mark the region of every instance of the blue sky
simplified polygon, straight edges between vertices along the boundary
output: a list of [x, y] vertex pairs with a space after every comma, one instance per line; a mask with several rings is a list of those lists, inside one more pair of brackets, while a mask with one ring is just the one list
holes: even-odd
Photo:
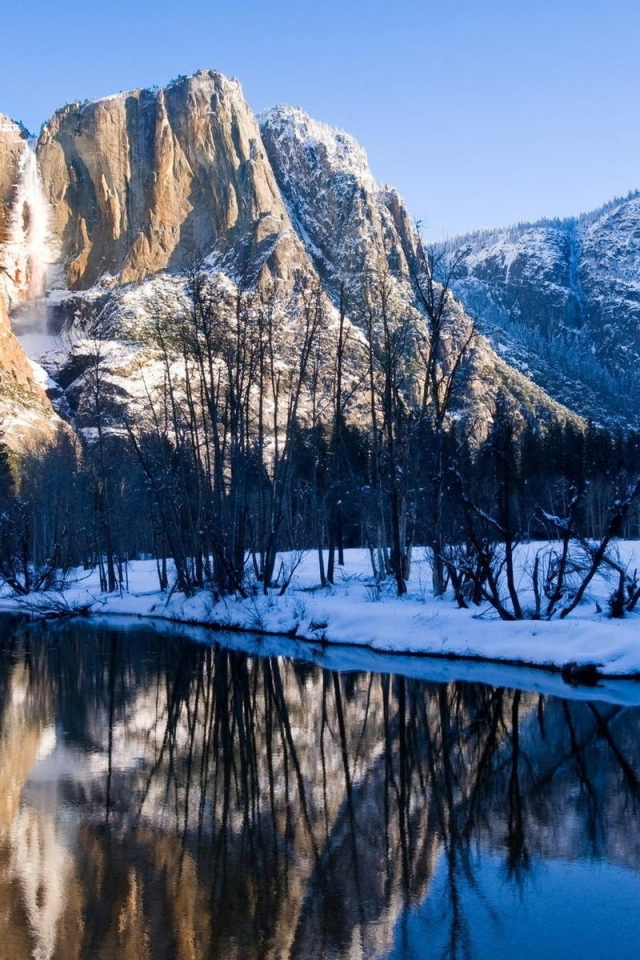
[[302, 106], [311, 115], [348, 130], [366, 147], [375, 177], [397, 185], [428, 238], [549, 215], [572, 215], [640, 186], [640, 57], [640, 4], [627, 0], [439, 0], [321, 0], [199, 0], [140, 2], [136, 0], [9, 0], [2, 12], [2, 56], [0, 60], [0, 109], [35, 130], [62, 103], [149, 85], [162, 85], [175, 76], [210, 66], [240, 79], [250, 105], [258, 111], [278, 102]]

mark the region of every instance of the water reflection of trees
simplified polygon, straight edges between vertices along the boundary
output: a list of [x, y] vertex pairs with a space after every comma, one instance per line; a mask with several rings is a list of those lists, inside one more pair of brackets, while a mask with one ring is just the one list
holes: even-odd
[[[530, 864], [537, 858], [593, 856], [640, 867], [638, 711], [598, 703], [588, 704], [471, 684], [432, 685], [389, 675], [333, 673], [285, 659], [264, 659], [180, 640], [67, 626], [46, 636], [24, 629], [12, 632], [1, 659], [0, 775], [15, 785], [0, 826], [0, 908], [14, 932], [14, 957], [188, 958], [381, 957], [402, 932], [402, 918], [428, 894], [437, 870], [448, 958], [472, 956], [472, 938], [461, 889], [473, 887], [477, 847], [500, 851], [510, 882], [525, 884]], [[42, 836], [39, 861], [32, 864], [21, 834]], [[47, 759], [39, 758], [44, 735], [55, 727], [57, 741]], [[26, 868], [15, 868], [16, 849], [26, 850]], [[42, 934], [46, 906], [50, 937]]]

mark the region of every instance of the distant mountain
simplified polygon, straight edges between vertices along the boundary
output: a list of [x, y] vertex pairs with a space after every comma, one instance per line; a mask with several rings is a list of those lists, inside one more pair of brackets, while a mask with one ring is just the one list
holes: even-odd
[[639, 425], [640, 393], [640, 195], [636, 193], [575, 219], [548, 221], [482, 232], [456, 238], [450, 248], [464, 252], [454, 290], [503, 359], [531, 375], [536, 382], [558, 400], [592, 421], [612, 425]]

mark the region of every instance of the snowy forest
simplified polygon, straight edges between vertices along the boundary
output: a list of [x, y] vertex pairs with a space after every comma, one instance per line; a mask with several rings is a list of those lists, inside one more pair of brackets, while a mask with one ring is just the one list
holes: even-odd
[[[205, 588], [215, 598], [286, 592], [303, 554], [317, 554], [319, 585], [333, 584], [347, 547], [367, 548], [374, 591], [391, 582], [398, 597], [406, 593], [414, 546], [428, 547], [434, 597], [449, 591], [460, 608], [489, 603], [503, 620], [564, 617], [576, 607], [601, 565], [618, 580], [609, 602], [612, 617], [634, 610], [640, 597], [637, 573], [615, 559], [614, 539], [640, 537], [640, 435], [632, 431], [614, 433], [576, 419], [535, 421], [507, 393], [497, 392], [489, 418], [473, 417], [467, 401], [478, 334], [473, 324], [461, 323], [451, 291], [452, 263], [432, 253], [415, 285], [418, 310], [408, 311], [388, 276], [371, 277], [354, 296], [343, 287], [339, 309], [331, 310], [318, 287], [304, 282], [284, 299], [277, 291], [229, 290], [198, 267], [187, 272], [180, 301], [154, 303], [146, 335], [158, 358], [161, 375], [135, 412], [118, 402], [104, 357], [109, 321], [96, 307], [83, 318], [86, 342], [80, 374], [84, 389], [74, 419], [92, 425], [16, 455], [3, 454], [0, 527], [0, 576], [16, 595], [63, 588], [74, 568], [99, 569], [101, 590], [110, 593], [126, 589], [130, 560], [155, 558], [159, 589], [191, 596]], [[519, 544], [552, 541], [558, 546], [540, 552], [526, 578], [534, 604], [521, 600], [515, 558]]]

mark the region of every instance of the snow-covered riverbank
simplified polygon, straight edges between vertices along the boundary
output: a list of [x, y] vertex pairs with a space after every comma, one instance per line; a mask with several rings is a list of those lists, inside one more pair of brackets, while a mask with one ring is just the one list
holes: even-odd
[[[640, 675], [640, 613], [615, 621], [606, 616], [607, 601], [614, 584], [601, 575], [595, 579], [586, 601], [566, 620], [501, 622], [487, 606], [459, 611], [450, 595], [436, 601], [431, 595], [430, 569], [422, 550], [417, 550], [407, 597], [396, 598], [392, 584], [379, 591], [371, 580], [368, 552], [348, 549], [334, 587], [319, 588], [317, 557], [311, 552], [302, 559], [288, 592], [281, 598], [276, 590], [244, 600], [226, 599], [216, 603], [207, 591], [188, 599], [176, 593], [169, 597], [158, 590], [155, 561], [135, 561], [128, 566], [128, 591], [108, 596], [100, 593], [97, 573], [77, 573], [62, 594], [34, 595], [22, 601], [10, 595], [6, 587], [0, 596], [0, 608], [10, 611], [45, 609], [52, 606], [85, 607], [91, 614], [158, 618], [225, 629], [284, 635], [316, 643], [362, 646], [378, 652], [476, 659], [559, 669], [568, 662], [597, 664], [601, 674], [613, 677]], [[633, 569], [640, 554], [639, 543], [626, 542], [618, 545], [620, 557]], [[523, 548], [521, 558], [523, 585], [534, 548]]]

